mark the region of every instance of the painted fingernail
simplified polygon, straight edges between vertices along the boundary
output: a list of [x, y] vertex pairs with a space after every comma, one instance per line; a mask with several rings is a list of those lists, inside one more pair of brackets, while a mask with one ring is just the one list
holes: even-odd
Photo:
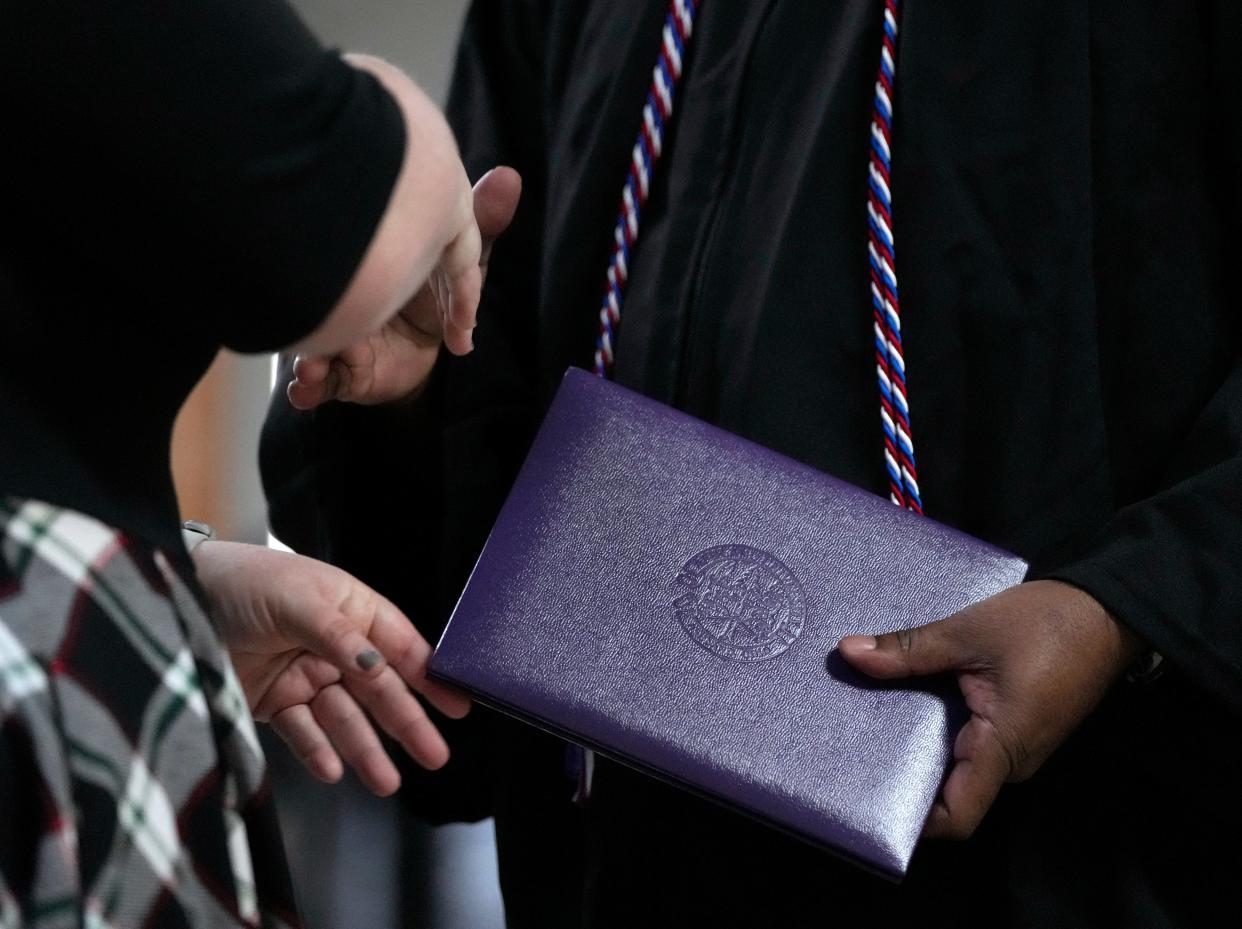
[[374, 649], [368, 649], [358, 654], [356, 658], [357, 665], [364, 671], [371, 669], [380, 663], [382, 659], [380, 654]]

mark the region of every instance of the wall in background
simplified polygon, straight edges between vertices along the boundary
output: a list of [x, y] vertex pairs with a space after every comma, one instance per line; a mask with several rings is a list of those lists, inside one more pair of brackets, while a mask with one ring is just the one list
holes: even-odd
[[328, 43], [346, 50], [365, 52], [381, 56], [402, 67], [436, 100], [443, 101], [452, 67], [452, 58], [466, 6], [465, 0], [293, 0], [293, 4], [317, 33]]
[[257, 470], [258, 440], [270, 386], [270, 356], [242, 356], [222, 351], [182, 408], [175, 427], [172, 448], [173, 473], [183, 518], [203, 520], [215, 527], [221, 539], [262, 543], [267, 539], [266, 510]]

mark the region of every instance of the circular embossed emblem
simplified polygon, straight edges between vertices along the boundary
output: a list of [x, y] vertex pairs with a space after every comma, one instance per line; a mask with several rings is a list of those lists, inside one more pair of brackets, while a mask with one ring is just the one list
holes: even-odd
[[724, 658], [740, 661], [756, 661], [771, 658], [784, 652], [801, 633], [805, 617], [805, 597], [803, 589], [789, 569], [770, 553], [745, 545], [722, 545], [699, 552], [686, 563], [676, 579], [679, 594], [673, 605], [677, 621], [698, 644]]

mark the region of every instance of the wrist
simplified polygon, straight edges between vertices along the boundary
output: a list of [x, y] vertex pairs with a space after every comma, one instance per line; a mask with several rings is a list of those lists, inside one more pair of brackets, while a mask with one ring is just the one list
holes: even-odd
[[1115, 677], [1123, 677], [1131, 683], [1147, 683], [1159, 676], [1161, 671], [1162, 657], [1150, 647], [1146, 641], [1101, 606], [1104, 613], [1113, 629], [1116, 641]]

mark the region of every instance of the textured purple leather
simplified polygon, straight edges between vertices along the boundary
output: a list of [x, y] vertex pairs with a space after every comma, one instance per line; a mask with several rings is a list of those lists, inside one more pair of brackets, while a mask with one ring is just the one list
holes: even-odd
[[1022, 580], [1027, 567], [1020, 559], [740, 438], [582, 371], [567, 374], [431, 661], [432, 675], [475, 694], [481, 701], [840, 853], [889, 877], [902, 877], [945, 770], [962, 707], [951, 684], [912, 691], [860, 680], [833, 652], [841, 636], [912, 626], [940, 618]]

